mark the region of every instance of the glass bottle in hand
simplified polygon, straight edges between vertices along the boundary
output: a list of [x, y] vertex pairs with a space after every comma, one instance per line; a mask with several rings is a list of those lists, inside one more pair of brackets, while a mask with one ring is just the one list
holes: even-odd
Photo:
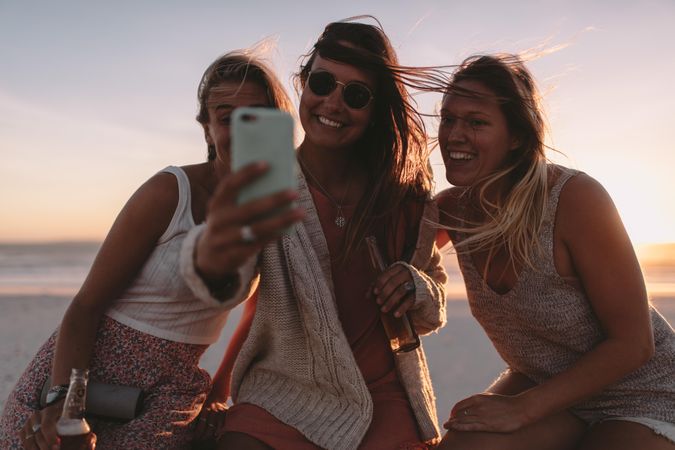
[[56, 430], [60, 440], [60, 450], [89, 450], [91, 446], [90, 426], [84, 417], [86, 394], [88, 378], [88, 370], [72, 368], [69, 387], [63, 408], [62, 414], [56, 425]]
[[[406, 313], [399, 317], [394, 317], [394, 310], [387, 312], [381, 312], [381, 320], [392, 350], [394, 353], [407, 352], [416, 349], [420, 344], [419, 338], [413, 326]], [[388, 268], [379, 249], [375, 236], [368, 236], [365, 239], [373, 266], [379, 275]]]

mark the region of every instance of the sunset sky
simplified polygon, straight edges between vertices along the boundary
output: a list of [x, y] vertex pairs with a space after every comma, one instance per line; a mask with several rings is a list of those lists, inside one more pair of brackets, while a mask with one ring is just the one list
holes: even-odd
[[[203, 134], [194, 117], [197, 110], [196, 87], [204, 68], [218, 55], [271, 37], [277, 44], [267, 55], [282, 80], [290, 87], [290, 75], [327, 23], [363, 13], [378, 17], [405, 65], [457, 64], [465, 57], [478, 52], [519, 52], [533, 48], [555, 49], [529, 64], [542, 89], [551, 132], [550, 144], [564, 154], [551, 154], [552, 160], [583, 170], [598, 179], [612, 195], [634, 243], [675, 242], [675, 111], [675, 1], [560, 1], [512, 2], [396, 1], [272, 2], [193, 1], [0, 1], [0, 241], [101, 240], [127, 198], [146, 179], [165, 166], [198, 162], [206, 156]], [[441, 96], [428, 94], [419, 98], [421, 110], [432, 113]], [[447, 186], [437, 150], [433, 157], [438, 190]], [[429, 122], [429, 133], [435, 134], [435, 122]]]

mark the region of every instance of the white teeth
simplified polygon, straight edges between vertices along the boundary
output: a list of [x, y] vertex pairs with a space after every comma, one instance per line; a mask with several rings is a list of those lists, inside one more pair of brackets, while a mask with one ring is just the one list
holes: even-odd
[[469, 153], [459, 152], [450, 152], [449, 155], [450, 159], [461, 160], [471, 160], [475, 158], [475, 155]]
[[319, 115], [318, 118], [319, 122], [325, 125], [336, 128], [340, 128], [344, 126], [342, 123], [328, 119], [328, 118]]

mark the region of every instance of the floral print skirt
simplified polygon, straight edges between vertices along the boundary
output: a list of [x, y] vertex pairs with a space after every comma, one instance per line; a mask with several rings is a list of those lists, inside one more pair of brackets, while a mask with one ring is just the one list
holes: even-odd
[[[91, 361], [89, 380], [105, 383], [141, 387], [144, 397], [141, 413], [134, 419], [127, 422], [108, 421], [97, 419], [89, 420], [93, 430], [97, 435], [97, 449], [185, 449], [190, 448], [194, 420], [197, 416], [209, 390], [211, 381], [208, 373], [197, 365], [207, 346], [181, 343], [158, 338], [128, 327], [108, 317], [104, 317], [99, 327]], [[18, 434], [25, 422], [39, 406], [39, 396], [44, 383], [50, 374], [58, 329], [40, 349], [18, 381], [6, 402], [0, 421], [0, 450], [22, 449]]]

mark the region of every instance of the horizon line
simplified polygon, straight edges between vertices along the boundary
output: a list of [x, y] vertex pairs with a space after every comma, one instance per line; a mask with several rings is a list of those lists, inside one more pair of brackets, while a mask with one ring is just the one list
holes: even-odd
[[[71, 239], [67, 238], [63, 239], [48, 239], [39, 239], [29, 240], [25, 239], [9, 240], [4, 240], [0, 239], [0, 245], [52, 245], [75, 244], [99, 244], [103, 243], [104, 239], [87, 238], [75, 239]], [[639, 242], [632, 242], [633, 247], [650, 246], [660, 246], [675, 245], [675, 240], [673, 241], [661, 241]]]

